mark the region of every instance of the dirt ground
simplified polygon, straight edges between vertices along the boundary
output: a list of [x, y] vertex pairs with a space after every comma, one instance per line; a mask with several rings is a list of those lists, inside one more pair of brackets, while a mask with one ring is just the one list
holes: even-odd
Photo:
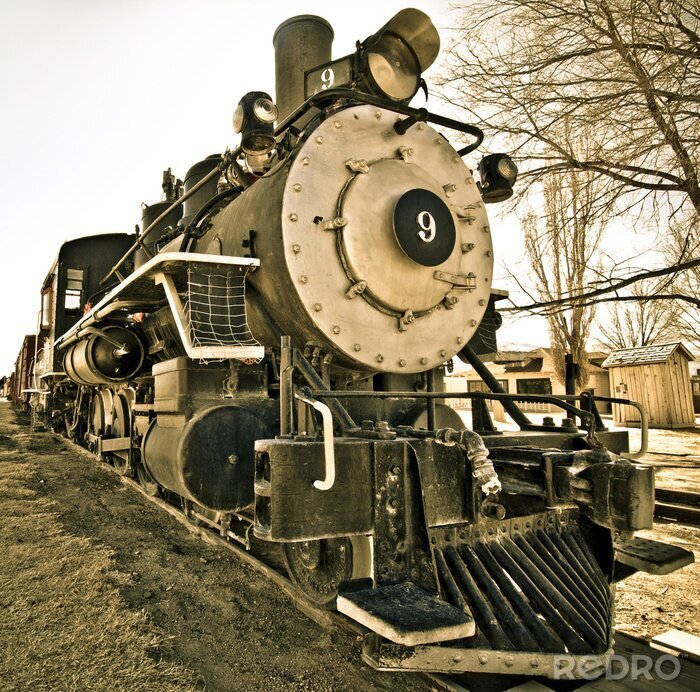
[[[42, 649], [43, 633], [59, 627], [78, 627], [54, 609], [31, 611], [42, 598], [41, 577], [27, 587], [35, 596], [24, 594], [31, 616], [20, 624], [33, 626], [31, 635], [17, 624], [18, 613], [2, 598], [7, 586], [23, 577], [0, 559], [0, 689], [118, 689], [275, 690], [363, 690], [426, 689], [415, 677], [376, 673], [360, 662], [358, 642], [352, 635], [324, 630], [296, 610], [269, 582], [225, 551], [207, 545], [114, 476], [105, 467], [82, 456], [50, 434], [29, 435], [8, 404], [0, 403], [0, 476], [0, 501], [5, 507], [12, 498], [34, 503], [37, 516], [43, 515], [64, 548], [95, 561], [92, 579], [105, 582], [111, 590], [89, 600], [107, 612], [127, 632], [133, 632], [130, 653], [119, 632], [105, 631], [98, 642], [72, 656], [82, 664], [69, 666], [56, 648]], [[617, 620], [620, 629], [637, 636], [653, 636], [674, 627], [700, 636], [700, 565], [696, 564], [663, 578], [637, 574], [618, 585]], [[694, 433], [667, 433], [651, 438], [650, 451], [675, 451], [663, 478], [683, 487], [695, 458], [700, 459], [699, 437]], [[650, 535], [691, 548], [700, 560], [700, 528], [663, 523]], [[66, 602], [79, 617], [85, 599], [86, 582], [68, 579], [61, 583]], [[103, 660], [110, 658], [131, 673], [147, 674], [140, 684], [120, 684], [111, 673], [97, 679], [94, 671], [109, 670]], [[14, 657], [27, 650], [37, 658], [19, 670]], [[75, 630], [75, 637], [83, 637], [98, 625]], [[650, 461], [658, 466], [662, 455], [649, 454]], [[67, 570], [74, 556], [59, 558]], [[3, 541], [23, 541], [22, 535], [9, 538], [5, 532]], [[36, 524], [37, 541], [44, 524]], [[99, 612], [88, 615], [99, 624]], [[65, 684], [47, 683], [62, 679]]]
[[[40, 642], [28, 646], [27, 640], [42, 640], [42, 633], [65, 624], [62, 613], [49, 609], [28, 615], [0, 604], [0, 690], [71, 689], [82, 690], [193, 689], [211, 692], [235, 690], [364, 690], [425, 689], [425, 685], [414, 678], [377, 673], [361, 662], [358, 643], [352, 635], [324, 630], [295, 609], [267, 580], [224, 551], [207, 545], [100, 465], [78, 454], [48, 433], [29, 435], [27, 428], [18, 426], [9, 403], [0, 403], [0, 468], [12, 463], [11, 475], [22, 474], [19, 483], [32, 502], [48, 502], [64, 543], [79, 539], [72, 549], [82, 555], [100, 552], [114, 587], [112, 603], [104, 603], [104, 608], [142, 616], [143, 655], [128, 658], [115, 631], [95, 642], [92, 650], [84, 651], [81, 666], [67, 667], [62, 656]], [[150, 666], [154, 659], [182, 667], [179, 684], [154, 670], [149, 681], [127, 685], [110, 676], [97, 681], [90, 672], [101, 658], [122, 659], [121, 670]], [[66, 601], [72, 610], [80, 609], [84, 582], [68, 580], [64, 585]], [[12, 573], [4, 559], [0, 561], [0, 595], [23, 575], [19, 572]], [[12, 656], [25, 649], [35, 653], [31, 672], [16, 666]], [[0, 476], [0, 502], [7, 507], [10, 498], [7, 474]], [[52, 576], [36, 575], [34, 605], [41, 599], [42, 581]], [[31, 635], [26, 630], [27, 618], [33, 625]], [[85, 610], [83, 615], [96, 618], [97, 614]]]

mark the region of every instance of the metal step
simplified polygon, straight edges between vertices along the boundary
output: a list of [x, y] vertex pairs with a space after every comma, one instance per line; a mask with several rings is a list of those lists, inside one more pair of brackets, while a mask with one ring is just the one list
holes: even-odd
[[337, 597], [337, 610], [394, 643], [410, 646], [448, 641], [472, 636], [475, 632], [475, 624], [470, 614], [437, 598], [410, 582], [405, 582], [373, 589], [363, 579], [360, 585], [349, 584]]
[[674, 571], [694, 562], [694, 556], [692, 552], [676, 546], [653, 540], [636, 537], [626, 541], [615, 541], [615, 560], [624, 565], [646, 573], [657, 575], [664, 575]]

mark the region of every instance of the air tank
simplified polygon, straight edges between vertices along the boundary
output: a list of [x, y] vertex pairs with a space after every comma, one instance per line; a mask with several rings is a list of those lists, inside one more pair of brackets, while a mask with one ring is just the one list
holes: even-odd
[[164, 487], [204, 507], [217, 511], [239, 511], [253, 502], [254, 458], [254, 440], [269, 438], [273, 431], [263, 411], [253, 410], [255, 406], [219, 405], [200, 411], [182, 426], [168, 427], [173, 423], [162, 415], [151, 423], [142, 443], [142, 459], [150, 474]]
[[82, 385], [90, 385], [111, 384], [127, 382], [139, 372], [144, 360], [144, 346], [134, 331], [120, 326], [109, 326], [102, 329], [92, 329], [89, 334], [68, 347], [65, 352], [63, 364], [66, 374], [75, 382]]

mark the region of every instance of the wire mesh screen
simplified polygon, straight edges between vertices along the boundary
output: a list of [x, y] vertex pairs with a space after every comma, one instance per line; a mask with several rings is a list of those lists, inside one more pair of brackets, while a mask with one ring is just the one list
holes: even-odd
[[204, 347], [260, 346], [259, 342], [253, 337], [247, 323], [245, 296], [245, 281], [248, 270], [247, 266], [223, 271], [220, 267], [215, 270], [189, 267], [185, 311], [189, 320], [190, 337], [193, 347]]

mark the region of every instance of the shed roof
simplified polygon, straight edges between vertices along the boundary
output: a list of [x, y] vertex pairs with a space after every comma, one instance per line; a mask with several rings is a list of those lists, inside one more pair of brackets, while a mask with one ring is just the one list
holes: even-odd
[[690, 360], [694, 359], [693, 354], [680, 342], [671, 342], [673, 343], [653, 345], [641, 347], [622, 349], [617, 350], [610, 354], [606, 360], [602, 363], [602, 367], [606, 368], [618, 366], [651, 364], [665, 362], [679, 349], [684, 356]]

